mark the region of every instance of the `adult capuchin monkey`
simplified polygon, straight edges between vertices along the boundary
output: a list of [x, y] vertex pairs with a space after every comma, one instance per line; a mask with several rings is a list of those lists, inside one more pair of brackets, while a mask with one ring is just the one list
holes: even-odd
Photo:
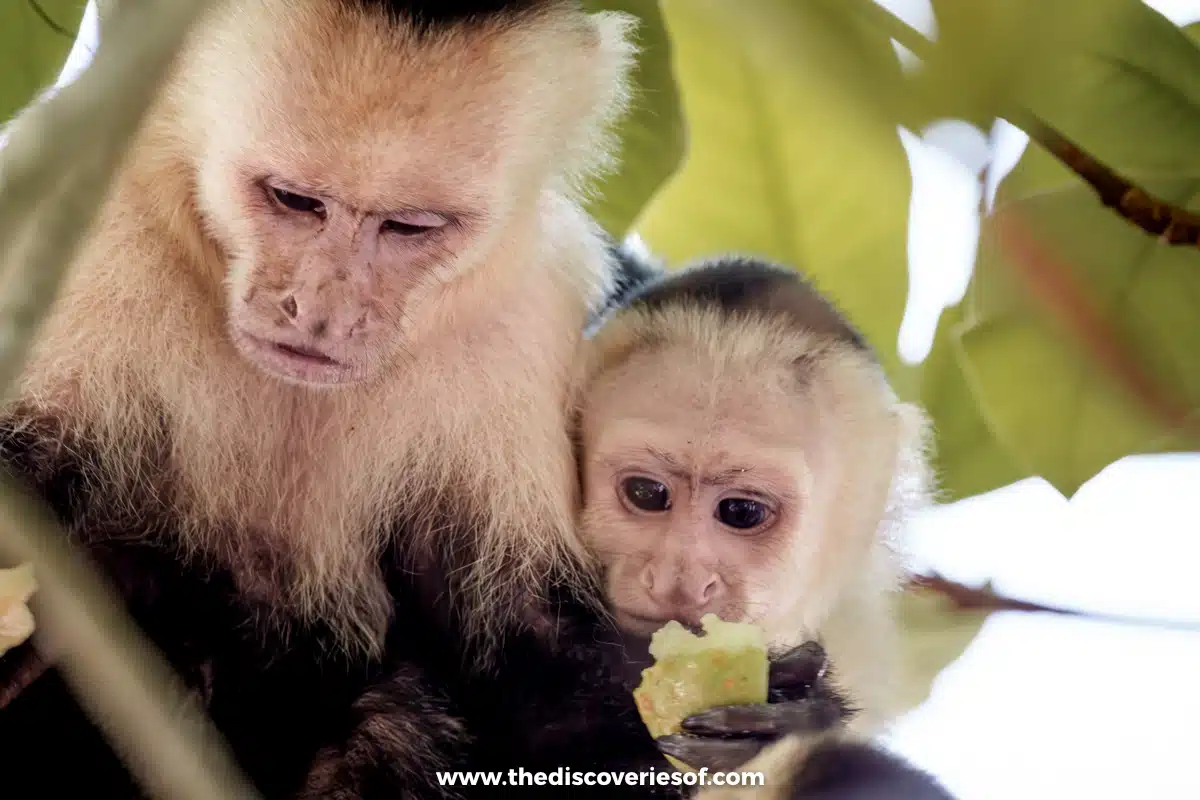
[[[375, 706], [363, 690], [383, 667], [382, 653], [411, 653], [473, 673], [501, 664], [510, 637], [553, 643], [547, 586], [563, 586], [587, 600], [574, 519], [578, 487], [567, 420], [577, 347], [589, 313], [611, 281], [604, 239], [577, 200], [585, 178], [607, 160], [607, 124], [623, 104], [632, 49], [625, 15], [585, 13], [576, 0], [223, 0], [197, 26], [142, 128], [46, 323], [32, 359], [0, 415], [0, 458], [53, 507], [73, 537], [120, 591], [131, 614], [199, 695], [248, 774], [268, 797], [300, 789], [317, 749]], [[132, 780], [34, 641], [0, 658], [0, 748], [5, 764], [54, 764], [53, 768], [5, 773], [5, 796], [48, 795], [80, 785], [109, 796], [133, 795]], [[419, 797], [467, 736], [444, 695], [414, 668], [389, 761]]]

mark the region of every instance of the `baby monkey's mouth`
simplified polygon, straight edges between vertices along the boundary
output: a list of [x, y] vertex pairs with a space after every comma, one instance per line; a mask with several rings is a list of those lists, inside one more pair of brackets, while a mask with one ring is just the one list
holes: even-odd
[[704, 636], [704, 631], [699, 621], [694, 619], [690, 620], [677, 616], [648, 616], [618, 609], [616, 616], [619, 625], [630, 632], [640, 634], [648, 637], [671, 621], [677, 622], [694, 635]]

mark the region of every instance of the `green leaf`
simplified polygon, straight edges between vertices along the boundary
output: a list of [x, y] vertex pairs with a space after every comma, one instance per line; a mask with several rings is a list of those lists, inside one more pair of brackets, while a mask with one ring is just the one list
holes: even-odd
[[686, 130], [672, 66], [672, 48], [658, 0], [586, 0], [585, 7], [591, 11], [604, 10], [624, 12], [638, 18], [636, 37], [639, 55], [632, 74], [633, 96], [630, 111], [617, 127], [619, 168], [597, 182], [595, 197], [589, 205], [589, 211], [610, 234], [622, 239], [634, 224], [645, 206], [682, 162], [686, 146]]
[[907, 373], [896, 356], [895, 341], [907, 297], [906, 253], [910, 183], [909, 169], [886, 98], [895, 96], [903, 78], [888, 39], [839, 11], [839, 3], [752, 0], [734, 5], [723, 0], [666, 0], [663, 5], [676, 53], [675, 65], [690, 131], [690, 149], [683, 167], [647, 209], [638, 229], [650, 246], [670, 260], [686, 260], [736, 250], [800, 267], [850, 315], [877, 348], [892, 376], [902, 383]]
[[960, 118], [986, 129], [1012, 105], [1015, 96], [1027, 105], [1033, 97], [1054, 89], [1063, 61], [1090, 47], [1108, 26], [1115, 24], [1123, 0], [1089, 0], [1086, 14], [1075, 0], [931, 0], [937, 25], [936, 44], [925, 49], [922, 67], [914, 79], [920, 125], [941, 118]]
[[938, 475], [938, 501], [949, 502], [998, 489], [1027, 477], [1028, 472], [1015, 462], [1008, 450], [997, 440], [974, 395], [958, 358], [958, 336], [963, 316], [962, 305], [943, 311], [931, 352], [924, 363], [921, 375], [921, 401], [932, 420], [934, 431], [935, 462]]
[[37, 5], [52, 22], [66, 30], [69, 36], [57, 31], [37, 13], [37, 8], [28, 0], [7, 0], [0, 4], [0, 123], [7, 120], [32, 100], [38, 92], [53, 82], [61, 69], [71, 48], [85, 5], [85, 0], [37, 0]]
[[899, 701], [902, 705], [901, 712], [914, 708], [927, 700], [933, 682], [946, 667], [958, 659], [978, 634], [991, 612], [976, 610], [956, 609], [941, 595], [927, 591], [908, 591], [901, 595], [897, 604], [897, 618], [901, 632], [901, 648], [904, 670]]
[[[1196, 443], [1183, 439], [1098, 365], [1063, 324], [1029, 296], [1016, 278], [1012, 255], [998, 247], [996, 237], [984, 235], [970, 297], [969, 323], [960, 332], [960, 362], [990, 427], [1030, 473], [1041, 475], [1067, 496], [1111, 462], [1129, 454], [1193, 449]], [[1182, 405], [1194, 411], [1200, 402], [1200, 252], [1192, 248], [1166, 247], [1101, 205], [1093, 191], [1042, 149], [1032, 144], [1020, 164], [1003, 186], [997, 200], [997, 212], [1016, 212], [1032, 234], [1079, 283], [1111, 329], [1151, 378]], [[1057, 101], [1036, 110], [1042, 117], [1113, 169], [1160, 198], [1194, 210], [1200, 208], [1200, 50], [1184, 33], [1138, 0], [1121, 0], [1122, 22], [1069, 61], [1057, 77], [1065, 82], [1041, 97], [1057, 96]]]

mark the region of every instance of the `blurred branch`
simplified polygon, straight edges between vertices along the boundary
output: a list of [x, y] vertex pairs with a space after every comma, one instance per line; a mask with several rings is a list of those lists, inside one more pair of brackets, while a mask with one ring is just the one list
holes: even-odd
[[996, 593], [989, 580], [977, 588], [949, 580], [937, 573], [932, 573], [912, 578], [909, 585], [910, 590], [933, 592], [947, 599], [956, 610], [973, 611], [1009, 611], [1049, 613], [1086, 619], [1177, 630], [1200, 631], [1200, 623], [1191, 623], [1172, 620], [1152, 619], [1097, 613], [1029, 602]]
[[1093, 187], [1099, 196], [1101, 203], [1146, 232], [1156, 236], [1169, 245], [1200, 246], [1200, 215], [1158, 199], [1109, 168], [1064, 136], [1032, 115], [1025, 115], [1020, 124], [1013, 122], [1062, 163]]
[[999, 212], [994, 218], [992, 224], [1000, 248], [1005, 251], [1031, 293], [1059, 318], [1090, 353], [1091, 358], [1167, 429], [1182, 430], [1194, 436], [1200, 433], [1188, 404], [1179, 400], [1141, 366], [1145, 361], [1125, 345], [1073, 275], [1069, 267], [1054, 257], [1047, 247], [1031, 236], [1016, 212]]
[[[1021, 108], [1012, 108], [998, 114], [1021, 130], [1095, 190], [1102, 204], [1142, 230], [1159, 238], [1167, 244], [1200, 247], [1200, 215], [1174, 205], [1155, 197], [1101, 162], [1033, 113]], [[936, 44], [873, 0], [853, 0], [862, 15], [919, 58], [926, 61]]]
[[[105, 195], [134, 135], [189, 30], [208, 2], [176, 2], [142, 4], [135, 27], [125, 2], [107, 22], [105, 42], [84, 74], [50, 98], [34, 105], [15, 120], [0, 159], [0, 254], [5, 292], [0, 297], [0, 389], [9, 389], [22, 371], [41, 324], [82, 241], [94, 223]], [[0, 504], [7, 518], [0, 537], [0, 552], [7, 558], [33, 563], [38, 582], [39, 638], [49, 641], [81, 703], [103, 728], [144, 785], [157, 795], [184, 798], [254, 797], [254, 792], [238, 774], [215, 730], [190, 702], [167, 665], [122, 611], [123, 606], [73, 549], [47, 509], [7, 481], [0, 481]]]
[[3, 557], [34, 564], [39, 584], [36, 602], [39, 646], [53, 652], [83, 706], [114, 741], [115, 747], [153, 796], [201, 800], [230, 800], [257, 796], [224, 751], [224, 742], [165, 661], [126, 615], [121, 600], [98, 579], [87, 561], [69, 545], [65, 532], [55, 523], [43, 505], [7, 480], [0, 482], [0, 505], [9, 517], [0, 546]]

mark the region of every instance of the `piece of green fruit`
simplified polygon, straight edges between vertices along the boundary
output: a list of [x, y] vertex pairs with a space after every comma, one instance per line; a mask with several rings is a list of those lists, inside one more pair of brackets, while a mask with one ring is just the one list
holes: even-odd
[[[693, 714], [718, 706], [766, 703], [769, 671], [766, 638], [763, 630], [751, 624], [725, 622], [712, 613], [701, 618], [704, 636], [697, 636], [673, 620], [651, 636], [650, 652], [656, 663], [642, 672], [642, 681], [633, 694], [641, 718], [654, 738], [680, 732], [682, 721]], [[678, 768], [689, 771], [693, 768], [668, 756], [668, 760]]]

